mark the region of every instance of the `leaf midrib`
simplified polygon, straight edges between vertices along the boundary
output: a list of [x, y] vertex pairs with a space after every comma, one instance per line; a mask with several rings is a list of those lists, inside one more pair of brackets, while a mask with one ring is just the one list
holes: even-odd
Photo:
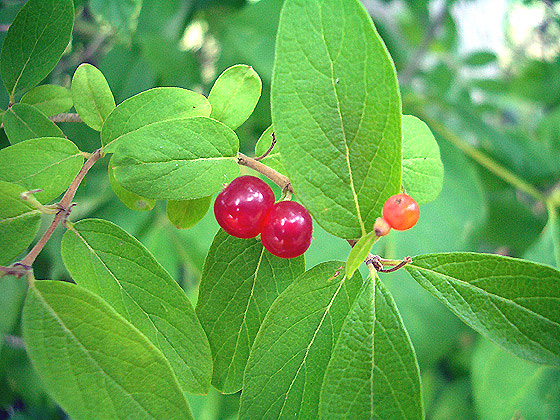
[[[121, 293], [126, 295], [145, 315], [149, 321], [156, 333], [156, 338], [158, 339], [163, 338], [174, 352], [176, 356], [180, 359], [191, 374], [191, 375], [201, 388], [204, 388], [204, 384], [201, 383], [197, 375], [193, 372], [194, 367], [188, 364], [184, 359], [177, 351], [175, 347], [169, 341], [166, 335], [159, 330], [152, 319], [152, 315], [146, 312], [142, 306], [132, 297], [126, 288], [122, 286], [121, 282], [109, 268], [97, 253], [81, 235], [77, 230], [72, 230], [76, 235], [84, 244], [114, 280], [121, 290]], [[128, 310], [127, 305], [123, 298], [122, 303], [124, 308], [127, 312], [129, 320], [132, 318]], [[180, 331], [171, 323], [167, 322], [173, 329]], [[144, 291], [149, 293], [147, 290], [143, 289]], [[180, 335], [184, 335], [182, 331]], [[150, 341], [149, 338], [145, 337]], [[158, 350], [159, 346], [157, 346]]]
[[34, 288], [36, 294], [44, 305], [47, 310], [59, 324], [61, 327], [86, 355], [86, 357], [92, 361], [98, 369], [129, 397], [139, 407], [149, 416], [155, 420], [157, 419], [138, 401], [133, 396], [133, 394], [129, 393], [116, 379], [111, 376], [100, 366], [98, 362], [83, 344], [72, 332], [45, 299], [38, 289]]

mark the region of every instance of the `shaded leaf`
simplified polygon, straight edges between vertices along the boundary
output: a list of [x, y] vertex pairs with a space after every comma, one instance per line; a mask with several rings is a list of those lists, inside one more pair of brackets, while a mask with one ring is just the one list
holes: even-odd
[[151, 199], [147, 199], [138, 195], [127, 190], [118, 183], [115, 178], [113, 168], [112, 161], [112, 157], [109, 163], [108, 168], [109, 181], [112, 189], [115, 194], [121, 201], [126, 206], [132, 210], [143, 211], [147, 211], [152, 210], [156, 203], [156, 200]]
[[486, 340], [480, 340], [474, 353], [472, 367], [472, 383], [475, 403], [480, 416], [485, 420], [511, 420], [515, 418], [529, 420], [554, 419], [560, 417], [560, 370], [526, 361], [518, 358]]
[[3, 81], [12, 99], [19, 93], [35, 86], [50, 73], [59, 60], [71, 39], [74, 17], [74, 9], [72, 0], [29, 0], [21, 9], [10, 26], [3, 44], [0, 59], [0, 72]]
[[371, 229], [386, 199], [399, 190], [401, 182], [401, 102], [393, 63], [367, 12], [359, 1], [317, 0], [286, 0], [280, 20], [276, 49], [276, 56], [272, 86], [272, 118], [280, 153], [297, 196], [323, 228], [334, 235], [348, 239], [359, 238]]
[[323, 381], [319, 413], [320, 419], [330, 419], [367, 420], [376, 418], [383, 419], [422, 420], [424, 417], [420, 381], [420, 374], [413, 348], [393, 298], [378, 278], [375, 282], [368, 278], [347, 316], [341, 330], [339, 338], [333, 350]]
[[30, 205], [26, 202], [21, 200], [20, 195], [27, 190], [18, 185], [0, 181], [0, 265], [8, 265], [30, 245], [34, 238], [40, 226], [40, 218], [41, 212]]
[[225, 70], [218, 78], [215, 82], [209, 95], [208, 99], [212, 107], [211, 117], [222, 122], [233, 129], [238, 128], [252, 113], [261, 95], [262, 85], [261, 79], [251, 66], [244, 65], [236, 65]]
[[74, 105], [83, 122], [96, 131], [100, 131], [104, 122], [115, 107], [115, 102], [109, 86], [102, 73], [95, 67], [89, 64], [82, 64], [75, 71], [72, 81], [72, 93]]
[[195, 199], [211, 195], [221, 190], [224, 183], [228, 183], [239, 174], [238, 155], [238, 138], [232, 130], [218, 121], [205, 117], [194, 117], [186, 119], [177, 119], [150, 124], [126, 135], [119, 140], [113, 159], [113, 168], [116, 181], [126, 189], [147, 198], [175, 200]]
[[73, 105], [72, 92], [68, 89], [61, 86], [45, 84], [47, 85], [43, 85], [37, 86], [29, 91], [22, 97], [21, 102], [30, 105], [32, 105], [47, 116], [51, 116], [69, 111]]
[[413, 197], [419, 205], [427, 203], [434, 200], [442, 190], [443, 184], [444, 170], [438, 145], [428, 126], [421, 120], [413, 116], [407, 115], [403, 115], [402, 123], [403, 125], [403, 166], [402, 183], [407, 193]]
[[261, 242], [256, 239], [242, 239], [233, 237], [220, 230], [215, 237], [207, 256], [202, 275], [197, 308], [197, 313], [209, 339], [214, 360], [214, 371], [212, 383], [216, 388], [225, 393], [233, 393], [239, 391], [242, 387], [243, 374], [251, 347], [264, 317], [275, 298], [305, 270], [304, 258], [284, 259], [275, 257], [264, 249]]
[[32, 105], [22, 104], [15, 104], [4, 113], [2, 121], [6, 134], [11, 144], [18, 143], [22, 141], [42, 137], [65, 137], [61, 129], [51, 121], [40, 111]]
[[166, 209], [167, 217], [172, 224], [178, 228], [185, 229], [190, 228], [197, 224], [202, 219], [209, 209], [213, 197], [209, 196], [196, 199], [180, 201], [168, 201]]
[[468, 55], [465, 59], [465, 65], [476, 67], [477, 66], [484, 66], [497, 61], [497, 57], [494, 52], [486, 51], [478, 51]]
[[106, 420], [135, 418], [149, 420], [192, 419], [192, 415], [168, 362], [159, 350], [103, 300], [85, 289], [70, 283], [54, 281], [37, 281], [30, 289], [24, 306], [23, 317], [23, 331], [28, 353], [35, 367], [50, 393], [65, 411], [73, 418]]
[[415, 280], [447, 306], [468, 325], [519, 357], [541, 363], [560, 365], [560, 310], [557, 302], [560, 297], [560, 272], [550, 267], [521, 260], [490, 254], [462, 253], [444, 253], [442, 254], [429, 254], [415, 257], [414, 262], [405, 267]]
[[103, 298], [121, 315], [142, 332], [163, 354], [169, 362], [183, 391], [195, 393], [207, 393], [210, 383], [212, 364], [208, 341], [191, 305], [184, 292], [142, 244], [122, 229], [108, 221], [92, 219], [86, 219], [77, 223], [64, 235], [61, 250], [64, 262], [69, 272], [78, 284]]
[[107, 23], [119, 30], [130, 31], [135, 30], [142, 5], [142, 0], [89, 0], [89, 7], [93, 15], [102, 21]]
[[66, 190], [81, 168], [84, 160], [75, 144], [66, 139], [53, 137], [47, 137], [27, 140], [0, 150], [0, 180], [17, 184], [28, 190], [43, 189], [34, 195], [40, 202], [45, 203], [50, 201], [57, 197]]
[[110, 114], [102, 128], [101, 138], [105, 151], [113, 152], [118, 140], [127, 133], [133, 132], [145, 126], [155, 123], [174, 119], [210, 115], [211, 109], [209, 102], [205, 97], [195, 92], [184, 89], [167, 87], [150, 89], [128, 99], [117, 106], [114, 111]]

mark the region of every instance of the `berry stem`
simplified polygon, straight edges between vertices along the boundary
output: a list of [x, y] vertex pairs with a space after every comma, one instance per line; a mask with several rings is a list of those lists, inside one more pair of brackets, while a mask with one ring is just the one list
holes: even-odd
[[283, 190], [293, 194], [293, 190], [289, 178], [281, 174], [275, 170], [254, 159], [249, 157], [242, 153], [238, 153], [238, 162], [239, 164], [250, 168], [266, 176], [276, 184]]

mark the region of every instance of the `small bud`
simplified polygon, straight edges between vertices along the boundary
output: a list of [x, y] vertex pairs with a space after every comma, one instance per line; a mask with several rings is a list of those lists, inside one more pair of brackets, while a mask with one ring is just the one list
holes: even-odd
[[375, 222], [373, 228], [375, 232], [376, 236], [381, 237], [381, 236], [385, 236], [389, 233], [391, 229], [390, 225], [386, 222], [384, 218], [380, 217], [378, 217]]

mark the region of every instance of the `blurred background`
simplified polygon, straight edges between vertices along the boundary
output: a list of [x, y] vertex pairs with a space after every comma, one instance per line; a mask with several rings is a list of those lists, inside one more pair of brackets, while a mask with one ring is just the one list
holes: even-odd
[[[560, 248], [556, 207], [547, 205], [548, 197], [560, 194], [560, 5], [557, 1], [457, 0], [363, 0], [393, 58], [400, 81], [404, 113], [416, 115], [428, 123], [438, 140], [445, 168], [444, 189], [437, 200], [422, 207], [420, 223], [410, 231], [393, 233], [377, 243], [375, 252], [389, 259], [424, 253], [462, 250], [498, 253], [556, 265], [554, 254]], [[92, 63], [104, 73], [118, 102], [154, 86], [179, 86], [207, 94], [218, 75], [229, 66], [240, 63], [252, 65], [263, 79], [263, 95], [252, 117], [237, 130], [243, 152], [251, 155], [261, 133], [270, 125], [270, 92], [276, 29], [283, 0], [74, 0], [77, 15], [72, 41], [59, 64], [45, 82], [69, 87], [74, 70], [82, 62]], [[494, 346], [469, 328], [401, 271], [381, 277], [394, 295], [416, 350], [422, 374], [426, 415], [429, 420], [556, 420], [560, 419], [560, 371], [521, 360]], [[138, 238], [181, 285], [195, 304], [203, 260], [218, 227], [211, 212], [191, 230], [177, 230], [166, 218], [164, 203], [158, 203], [152, 211], [136, 212], [125, 207], [109, 188], [106, 158], [94, 167], [77, 193], [71, 220], [94, 217], [111, 220]], [[0, 280], [0, 391], [0, 419], [62, 419], [67, 418], [44, 391], [25, 354], [19, 328], [19, 315], [26, 288], [22, 281]], [[207, 396], [193, 396], [190, 402], [196, 420], [235, 420], [239, 395], [224, 396], [214, 391]], [[328, 259], [347, 260], [349, 245], [316, 227], [313, 242], [306, 256], [308, 268]], [[38, 258], [34, 272], [38, 279], [70, 279], [60, 259], [60, 229]], [[88, 153], [99, 147], [99, 134], [83, 124], [61, 123], [64, 133]], [[0, 0], [0, 41], [24, 1]], [[2, 91], [0, 105], [6, 110], [9, 97]], [[0, 148], [9, 143], [0, 129]], [[43, 230], [51, 221], [45, 217]]]

